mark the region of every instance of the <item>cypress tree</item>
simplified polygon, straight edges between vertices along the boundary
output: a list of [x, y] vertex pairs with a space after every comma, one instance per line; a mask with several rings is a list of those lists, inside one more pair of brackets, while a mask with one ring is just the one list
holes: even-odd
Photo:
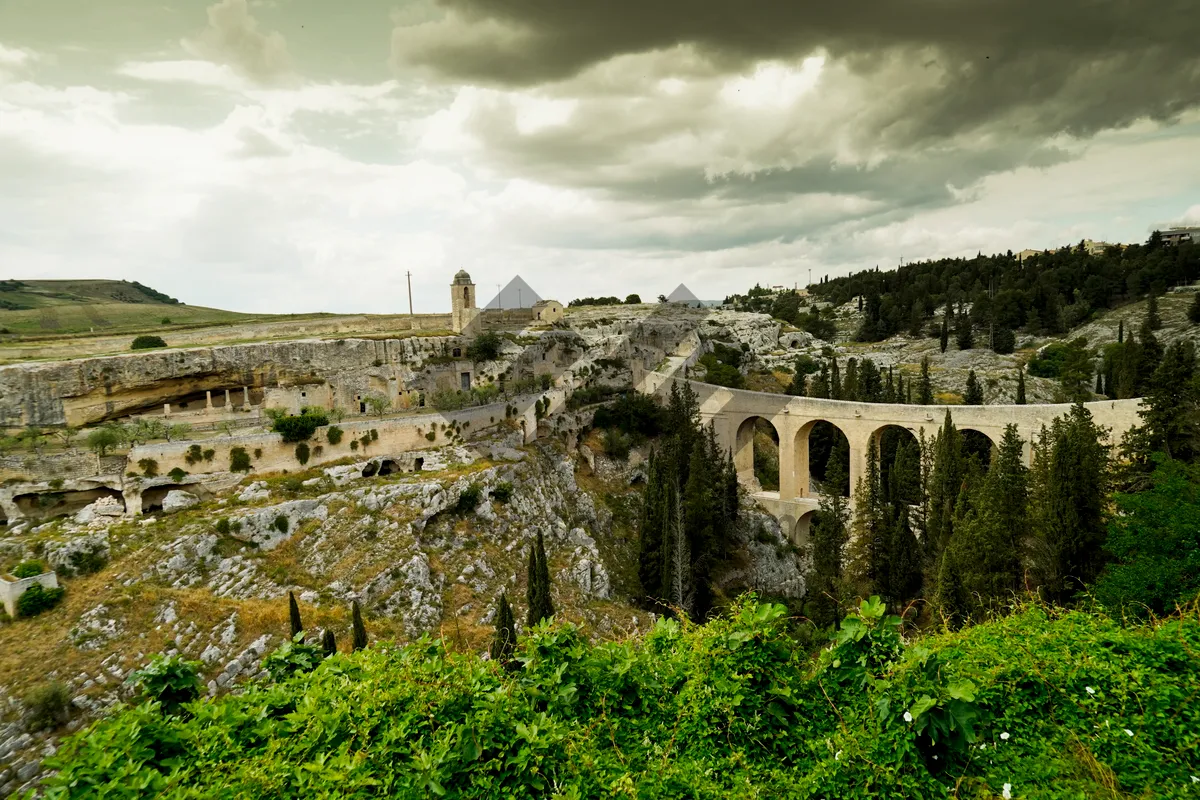
[[527, 599], [528, 603], [527, 627], [531, 628], [543, 620], [552, 617], [554, 612], [551, 596], [548, 564], [545, 552], [543, 534], [539, 531], [535, 542], [531, 544], [528, 571]]
[[918, 402], [922, 405], [933, 405], [933, 394], [930, 373], [930, 364], [928, 356], [924, 356], [921, 363], [921, 367]]
[[858, 372], [858, 360], [852, 357], [847, 360], [846, 370], [843, 385], [842, 399], [850, 401], [856, 401], [861, 400]]
[[1103, 372], [1101, 371], [1096, 374], [1094, 393], [1102, 396], [1106, 394], [1103, 379]]
[[842, 486], [848, 479], [841, 460], [830, 458], [826, 479], [811, 526], [812, 566], [806, 583], [809, 602], [809, 615], [818, 626], [827, 627], [837, 624], [841, 618], [840, 608], [843, 591], [845, 551], [849, 540], [849, 503], [841, 493]]
[[325, 629], [322, 636], [322, 649], [325, 656], [329, 657], [337, 654], [337, 647], [334, 632], [330, 629]]
[[1056, 602], [1067, 602], [1081, 586], [1094, 580], [1104, 563], [1103, 548], [1107, 532], [1105, 513], [1109, 472], [1108, 447], [1104, 443], [1106, 431], [1095, 424], [1086, 408], [1077, 402], [1065, 416], [1055, 419], [1048, 430], [1044, 429], [1036, 450], [1031, 495], [1035, 531], [1044, 555], [1042, 566], [1047, 597]]
[[1021, 586], [1021, 568], [1020, 555], [1029, 531], [1027, 488], [1027, 471], [1022, 460], [1023, 441], [1018, 436], [1015, 425], [1010, 424], [1006, 429], [997, 453], [987, 474], [972, 490], [957, 523], [948, 547], [939, 576], [941, 581], [939, 603], [945, 616], [953, 621], [979, 620], [1001, 608]]
[[[1118, 343], [1124, 343], [1124, 321], [1123, 319], [1119, 321], [1118, 339]], [[1200, 295], [1197, 296], [1200, 297]]]
[[942, 428], [934, 438], [933, 447], [933, 461], [930, 473], [929, 506], [925, 544], [926, 550], [926, 564], [935, 566], [932, 575], [937, 576], [942, 555], [953, 533], [955, 510], [966, 473], [966, 466], [961, 435], [954, 424], [949, 410], [947, 410]]
[[847, 399], [844, 392], [844, 388], [841, 380], [838, 361], [834, 357], [831, 364], [830, 387], [830, 393], [829, 397], [833, 399]]
[[943, 316], [942, 324], [939, 336], [939, 344], [941, 352], [945, 353], [947, 349], [949, 340], [949, 326], [948, 317], [950, 312], [948, 310]]
[[969, 370], [966, 385], [966, 389], [964, 399], [966, 405], [982, 405], [984, 400], [982, 389], [976, 377], [974, 370]]
[[1015, 404], [1019, 405], [1023, 405], [1027, 404], [1024, 371], [1024, 366], [1018, 366], [1018, 378], [1015, 401]]
[[1148, 464], [1150, 452], [1163, 452], [1167, 457], [1190, 461], [1196, 456], [1200, 439], [1200, 426], [1197, 419], [1197, 412], [1200, 396], [1195, 380], [1197, 362], [1194, 345], [1190, 341], [1180, 340], [1169, 347], [1155, 372], [1139, 414], [1142, 419], [1147, 452], [1137, 454], [1139, 463]]
[[368, 643], [367, 633], [358, 602], [356, 600], [352, 602], [352, 652], [358, 651], [366, 648]]
[[1157, 295], [1152, 293], [1149, 297], [1147, 303], [1147, 314], [1144, 325], [1152, 331], [1161, 329], [1162, 325], [1161, 319], [1159, 315]]
[[505, 593], [502, 592], [495, 615], [495, 632], [489, 650], [491, 659], [505, 666], [511, 664], [517, 638], [514, 615]]
[[794, 374], [786, 390], [786, 394], [793, 396], [806, 396], [807, 392], [807, 380], [805, 375], [798, 370]]
[[657, 449], [651, 452], [647, 468], [647, 484], [643, 500], [640, 530], [638, 573], [644, 596], [649, 599], [657, 599], [662, 597], [663, 532], [665, 526], [664, 515], [666, 507], [665, 498], [665, 464], [661, 451]]
[[887, 588], [887, 576], [890, 570], [888, 541], [889, 537], [886, 528], [886, 515], [880, 489], [879, 449], [876, 437], [872, 436], [868, 441], [866, 468], [855, 489], [855, 510], [852, 523], [854, 534], [850, 548], [848, 568], [860, 597], [879, 595], [890, 605], [898, 599], [890, 596], [883, 597]]
[[299, 608], [293, 592], [289, 591], [288, 595], [289, 603], [289, 613], [291, 636], [293, 638], [298, 634], [302, 633], [303, 629]]
[[883, 387], [882, 396], [883, 402], [888, 403], [895, 403], [897, 398], [897, 388], [894, 377], [893, 369], [890, 365], [888, 368], [886, 380]]
[[956, 336], [956, 343], [960, 351], [966, 351], [974, 348], [973, 331], [969, 315], [964, 314], [960, 318], [959, 327]]
[[1193, 300], [1189, 307], [1187, 314], [1189, 321], [1193, 324], [1200, 324], [1200, 292], [1196, 292], [1193, 297]]

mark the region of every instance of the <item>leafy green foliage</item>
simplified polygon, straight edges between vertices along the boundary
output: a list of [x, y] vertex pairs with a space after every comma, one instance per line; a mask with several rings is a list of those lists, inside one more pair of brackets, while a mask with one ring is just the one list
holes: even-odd
[[233, 447], [230, 452], [230, 472], [249, 472], [252, 466], [249, 454], [245, 448], [241, 447]]
[[465, 487], [461, 492], [455, 508], [456, 513], [464, 514], [473, 512], [483, 500], [483, 488], [477, 483], [472, 482]]
[[514, 489], [512, 482], [508, 481], [501, 481], [496, 484], [491, 491], [491, 495], [494, 500], [503, 504], [507, 504], [511, 499]]
[[61, 587], [50, 589], [45, 588], [39, 583], [34, 583], [25, 590], [17, 599], [16, 608], [18, 616], [24, 618], [32, 617], [51, 609], [58, 605], [65, 593], [65, 589]]
[[1118, 493], [1114, 498], [1118, 511], [1109, 522], [1107, 549], [1113, 559], [1093, 588], [1097, 599], [1115, 611], [1123, 611], [1138, 615], [1171, 613], [1179, 605], [1195, 602], [1200, 594], [1200, 468], [1160, 456], [1146, 492]]
[[263, 660], [262, 667], [274, 682], [285, 682], [297, 674], [311, 672], [326, 658], [322, 647], [304, 643], [304, 631], [299, 631], [271, 653]]
[[309, 446], [306, 442], [300, 442], [295, 449], [295, 456], [299, 464], [304, 465], [309, 461], [311, 453]]
[[283, 683], [250, 683], [243, 692], [188, 706], [195, 716], [165, 718], [146, 705], [119, 711], [66, 740], [46, 766], [59, 771], [47, 780], [50, 798], [371, 796], [485, 798], [564, 797], [995, 798], [1010, 783], [1012, 796], [1062, 800], [1112, 796], [1112, 785], [1131, 797], [1187, 798], [1199, 768], [1200, 708], [1187, 700], [1200, 679], [1200, 621], [1193, 615], [1149, 627], [1124, 627], [1100, 615], [1032, 610], [905, 647], [881, 603], [869, 601], [847, 620], [836, 643], [814, 663], [789, 635], [783, 607], [747, 602], [701, 627], [662, 618], [645, 637], [593, 645], [571, 626], [539, 627], [521, 639], [514, 656], [521, 667], [512, 671], [471, 654], [457, 654], [426, 638], [404, 647], [379, 647], [327, 660]]
[[356, 600], [352, 602], [352, 651], [356, 652], [365, 649], [368, 643], [368, 638], [360, 607]]
[[171, 479], [177, 483], [182, 481], [186, 477], [188, 473], [180, 467], [175, 467], [167, 474]]
[[328, 417], [322, 412], [315, 409], [305, 408], [300, 415], [282, 416], [275, 420], [272, 427], [273, 431], [281, 434], [285, 443], [301, 442], [309, 439], [317, 428], [328, 425]]
[[554, 614], [554, 607], [552, 602], [549, 569], [545, 551], [543, 534], [539, 530], [535, 542], [530, 545], [527, 572], [527, 627], [532, 628], [543, 621], [551, 618]]
[[503, 345], [503, 341], [499, 334], [493, 331], [485, 331], [474, 338], [466, 350], [466, 356], [475, 362], [493, 361], [500, 357]]
[[131, 344], [130, 349], [135, 350], [158, 348], [166, 347], [167, 345], [164, 339], [155, 335], [140, 335], [135, 338]]
[[20, 563], [11, 570], [13, 577], [20, 579], [32, 577], [42, 574], [47, 571], [41, 561], [33, 560], [29, 560]]
[[199, 669], [203, 666], [198, 662], [186, 660], [179, 656], [168, 657], [161, 654], [154, 657], [145, 667], [132, 673], [126, 682], [135, 687], [146, 699], [158, 702], [164, 714], [178, 714], [184, 704], [192, 701], [199, 697], [200, 689]]
[[155, 459], [149, 458], [143, 458], [137, 462], [139, 469], [141, 469], [143, 477], [148, 478], [153, 478], [158, 476], [158, 463]]
[[342, 441], [344, 434], [343, 429], [336, 425], [330, 425], [326, 431], [326, 437], [330, 445], [337, 445]]
[[23, 698], [26, 710], [25, 723], [29, 730], [35, 731], [55, 729], [68, 720], [73, 705], [69, 688], [59, 680], [33, 687]]
[[506, 666], [512, 663], [513, 654], [515, 650], [517, 639], [514, 614], [505, 594], [502, 592], [496, 611], [495, 633], [489, 648], [489, 655], [491, 659]]

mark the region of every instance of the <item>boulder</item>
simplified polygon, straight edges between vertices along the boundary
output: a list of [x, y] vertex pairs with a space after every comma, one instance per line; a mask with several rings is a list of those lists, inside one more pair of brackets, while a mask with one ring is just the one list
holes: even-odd
[[164, 498], [162, 507], [164, 513], [171, 513], [180, 511], [194, 506], [200, 502], [199, 498], [195, 495], [182, 490], [170, 490]]
[[124, 504], [113, 496], [104, 496], [80, 510], [75, 517], [75, 522], [81, 524], [87, 524], [98, 518], [111, 518], [124, 516], [125, 510]]
[[231, 524], [236, 521], [239, 525], [232, 526], [231, 536], [240, 540], [256, 544], [261, 550], [271, 550], [290, 538], [301, 524], [310, 519], [316, 519], [323, 522], [328, 518], [328, 508], [318, 501], [309, 499], [291, 501], [258, 509], [251, 513], [230, 519]]

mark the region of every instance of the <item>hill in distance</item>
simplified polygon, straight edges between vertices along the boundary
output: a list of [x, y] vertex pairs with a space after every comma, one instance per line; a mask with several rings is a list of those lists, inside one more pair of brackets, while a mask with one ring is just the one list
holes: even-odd
[[174, 298], [137, 282], [108, 280], [0, 280], [0, 333], [46, 335], [98, 332], [116, 333], [154, 328], [164, 325], [201, 325], [240, 321], [254, 316], [224, 310], [184, 305]]

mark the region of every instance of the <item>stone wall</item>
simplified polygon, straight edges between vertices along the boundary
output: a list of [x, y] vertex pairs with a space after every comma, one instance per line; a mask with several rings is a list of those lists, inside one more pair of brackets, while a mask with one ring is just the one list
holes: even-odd
[[39, 584], [48, 589], [55, 589], [58, 585], [55, 572], [48, 572], [39, 575], [21, 579], [10, 579], [4, 576], [0, 576], [0, 602], [11, 618], [17, 615], [16, 605], [17, 600], [27, 589], [35, 584]]
[[40, 455], [31, 454], [0, 457], [0, 481], [42, 479], [47, 476], [67, 480], [100, 475], [124, 474], [126, 462], [125, 457], [119, 455], [100, 458], [92, 452], [79, 449], [68, 452]]

